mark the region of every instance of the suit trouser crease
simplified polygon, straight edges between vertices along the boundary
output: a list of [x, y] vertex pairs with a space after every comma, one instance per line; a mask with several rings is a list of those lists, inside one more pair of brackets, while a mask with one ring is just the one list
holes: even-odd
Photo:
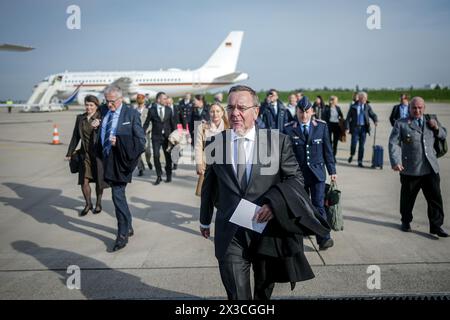
[[224, 257], [218, 261], [221, 278], [223, 284], [226, 289], [228, 300], [251, 300], [252, 298], [250, 279], [250, 268], [253, 264], [255, 286], [254, 291], [254, 298], [260, 300], [265, 300], [270, 299], [275, 283], [268, 283], [260, 279], [259, 262], [255, 257], [251, 255], [249, 249], [251, 241], [247, 231], [240, 227], [231, 242]]
[[[308, 168], [304, 168], [303, 170], [305, 182], [305, 188], [306, 192], [310, 195], [312, 203], [322, 217], [327, 221], [327, 216], [324, 205], [325, 191], [325, 181], [319, 181], [312, 171]], [[323, 237], [316, 235], [316, 240], [319, 245], [331, 238], [330, 232], [327, 235]]]
[[116, 183], [111, 186], [112, 192], [112, 198], [115, 208], [115, 212], [118, 224], [118, 235], [122, 236], [127, 237], [128, 233], [132, 226], [132, 218], [127, 202], [125, 191], [127, 183], [121, 184], [116, 184]]
[[169, 175], [168, 176], [172, 174], [172, 163], [171, 156], [170, 152], [167, 152], [168, 144], [169, 144], [168, 139], [165, 139], [161, 140], [154, 140], [152, 141], [153, 149], [154, 163], [157, 176], [162, 176], [162, 169], [160, 159], [160, 150], [162, 146], [163, 150], [163, 151], [165, 159], [165, 167], [166, 175]]
[[363, 162], [364, 154], [364, 148], [366, 140], [366, 136], [367, 134], [366, 129], [362, 126], [358, 127], [356, 127], [352, 133], [351, 144], [351, 150], [350, 152], [351, 156], [354, 156], [356, 151], [356, 146], [358, 143], [358, 163], [362, 163]]

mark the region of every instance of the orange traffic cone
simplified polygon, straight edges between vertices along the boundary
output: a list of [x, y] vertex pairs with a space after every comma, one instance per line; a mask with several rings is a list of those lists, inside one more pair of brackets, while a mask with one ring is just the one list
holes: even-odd
[[60, 144], [59, 134], [57, 125], [55, 123], [53, 133], [53, 138], [52, 143], [53, 145], [57, 145]]

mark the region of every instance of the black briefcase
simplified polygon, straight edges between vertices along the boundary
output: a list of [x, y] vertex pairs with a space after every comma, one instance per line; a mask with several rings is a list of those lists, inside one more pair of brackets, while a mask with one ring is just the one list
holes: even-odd
[[70, 172], [73, 173], [77, 173], [80, 171], [83, 161], [83, 157], [80, 152], [80, 150], [76, 150], [72, 155], [69, 162]]

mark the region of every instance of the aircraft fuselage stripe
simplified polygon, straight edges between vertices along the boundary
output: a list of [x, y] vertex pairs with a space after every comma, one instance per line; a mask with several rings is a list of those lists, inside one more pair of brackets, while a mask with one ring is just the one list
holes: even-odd
[[[233, 82], [213, 82], [209, 83], [142, 83], [137, 85], [140, 86], [186, 86], [211, 85], [222, 85], [220, 86], [233, 84]], [[83, 84], [82, 87], [88, 87], [105, 86], [109, 85], [109, 83], [107, 84]], [[71, 85], [75, 87], [79, 86], [79, 84], [78, 84], [74, 85]]]

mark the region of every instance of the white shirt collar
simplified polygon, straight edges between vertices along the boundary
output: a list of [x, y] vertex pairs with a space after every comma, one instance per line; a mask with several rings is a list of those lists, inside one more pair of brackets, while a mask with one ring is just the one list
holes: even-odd
[[305, 124], [308, 128], [309, 127], [311, 123], [311, 119], [306, 123], [300, 122], [300, 125], [303, 127]]
[[[253, 126], [245, 135], [243, 138], [244, 138], [247, 140], [253, 141], [255, 140], [256, 132], [255, 126]], [[233, 131], [235, 130], [231, 130], [231, 133], [232, 141], [234, 141], [242, 137], [238, 135]]]

